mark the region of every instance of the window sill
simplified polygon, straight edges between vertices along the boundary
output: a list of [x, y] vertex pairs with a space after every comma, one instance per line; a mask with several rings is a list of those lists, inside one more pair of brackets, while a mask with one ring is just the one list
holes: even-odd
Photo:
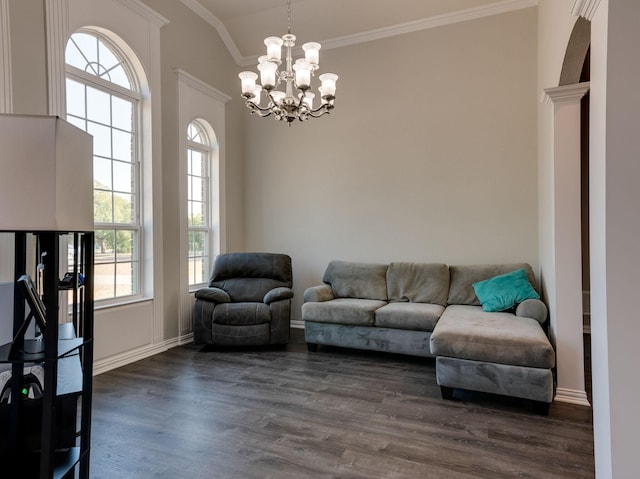
[[149, 302], [153, 301], [154, 297], [137, 297], [126, 300], [117, 302], [113, 302], [106, 304], [102, 304], [94, 303], [94, 311], [110, 309], [142, 303]]

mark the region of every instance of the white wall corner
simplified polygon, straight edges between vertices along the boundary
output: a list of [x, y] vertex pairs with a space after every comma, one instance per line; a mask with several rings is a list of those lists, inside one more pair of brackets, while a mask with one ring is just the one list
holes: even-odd
[[575, 0], [572, 9], [572, 15], [583, 17], [588, 20], [591, 21], [594, 16], [597, 9], [600, 3], [600, 0]]
[[183, 4], [189, 8], [217, 31], [232, 57], [237, 65], [242, 65], [243, 58], [235, 43], [222, 22], [209, 10], [200, 4], [198, 0], [180, 0]]

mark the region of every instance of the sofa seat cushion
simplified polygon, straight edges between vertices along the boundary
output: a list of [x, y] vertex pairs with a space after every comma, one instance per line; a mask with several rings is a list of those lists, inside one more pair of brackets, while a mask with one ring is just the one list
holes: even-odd
[[386, 305], [375, 311], [375, 323], [376, 327], [383, 327], [395, 329], [400, 329], [420, 331], [433, 331], [434, 328], [445, 308], [437, 304], [405, 302], [394, 302]]
[[451, 305], [447, 307], [438, 322], [431, 337], [431, 353], [435, 355], [464, 359], [530, 367], [551, 368], [555, 366], [555, 354], [553, 348], [537, 320], [531, 318], [517, 317], [511, 313], [499, 312], [483, 312], [480, 306]]
[[243, 303], [225, 303], [216, 305], [213, 314], [213, 323], [217, 324], [239, 326], [247, 326], [268, 323], [271, 321], [271, 314], [269, 306], [261, 302], [245, 302]]
[[302, 307], [302, 319], [306, 321], [311, 321], [325, 323], [333, 323], [349, 325], [366, 326], [373, 326], [375, 323], [375, 311], [387, 304], [385, 301], [364, 299], [344, 298], [339, 298], [329, 301], [304, 303]]

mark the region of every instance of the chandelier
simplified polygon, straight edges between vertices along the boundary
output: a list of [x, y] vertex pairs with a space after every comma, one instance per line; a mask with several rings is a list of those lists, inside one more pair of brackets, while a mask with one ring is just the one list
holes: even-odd
[[[311, 80], [319, 66], [319, 52], [321, 45], [313, 41], [302, 45], [305, 56], [293, 63], [292, 52], [296, 38], [291, 32], [291, 0], [287, 0], [288, 20], [288, 33], [280, 38], [274, 36], [266, 38], [264, 42], [267, 48], [267, 54], [259, 57], [257, 69], [260, 73], [260, 85], [255, 84], [259, 74], [251, 71], [240, 72], [242, 95], [252, 114], [257, 114], [261, 117], [274, 116], [276, 120], [286, 120], [289, 125], [295, 120], [306, 121], [310, 117], [316, 118], [328, 113], [334, 108], [337, 74], [325, 73], [318, 77], [321, 83], [319, 87], [319, 105], [314, 107], [315, 94], [311, 90]], [[282, 70], [282, 46], [285, 47], [285, 64]], [[261, 106], [261, 98], [263, 90], [266, 106]], [[284, 91], [277, 89], [284, 84]]]

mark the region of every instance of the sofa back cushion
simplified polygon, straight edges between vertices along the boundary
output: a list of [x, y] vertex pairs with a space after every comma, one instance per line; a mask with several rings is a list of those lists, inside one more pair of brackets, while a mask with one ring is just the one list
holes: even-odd
[[381, 300], [385, 301], [388, 299], [386, 281], [386, 273], [389, 266], [385, 264], [365, 263], [339, 261], [331, 261], [328, 266], [323, 277], [323, 281], [331, 286], [333, 293], [336, 298], [352, 298]]
[[531, 285], [537, 290], [534, 273], [530, 265], [526, 263], [503, 263], [499, 264], [471, 265], [449, 265], [450, 281], [448, 299], [448, 304], [468, 305], [475, 305], [477, 306], [481, 304], [476, 295], [473, 287], [473, 283], [485, 280], [495, 276], [505, 274], [519, 269], [524, 268]]
[[272, 253], [250, 253], [234, 253], [220, 254], [216, 258], [209, 286], [220, 288], [228, 293], [232, 302], [262, 302], [265, 294], [275, 288], [282, 287], [292, 288], [292, 270], [291, 259], [288, 255]]
[[437, 304], [442, 306], [446, 306], [449, 288], [449, 272], [447, 264], [434, 263], [393, 262], [388, 267], [386, 278], [389, 301], [396, 302], [404, 301], [408, 302]]

